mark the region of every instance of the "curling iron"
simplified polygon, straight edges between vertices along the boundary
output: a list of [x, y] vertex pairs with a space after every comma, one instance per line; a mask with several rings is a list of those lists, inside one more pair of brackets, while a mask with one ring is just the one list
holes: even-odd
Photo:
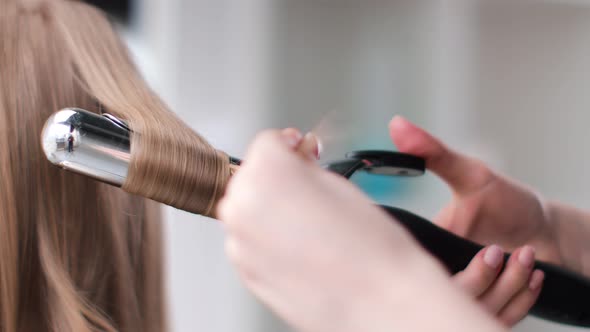
[[[109, 114], [97, 114], [75, 108], [68, 108], [57, 112], [48, 119], [42, 133], [42, 145], [47, 158], [50, 162], [64, 169], [78, 173], [121, 188], [127, 176], [130, 158], [131, 134], [129, 126], [123, 121]], [[535, 268], [545, 272], [544, 286], [536, 303], [531, 310], [532, 314], [541, 318], [564, 324], [586, 327], [590, 327], [590, 280], [581, 275], [549, 263], [535, 261]], [[404, 210], [388, 206], [382, 206], [385, 211], [409, 230], [423, 247], [445, 265], [449, 272], [454, 274], [464, 269], [483, 246], [455, 235], [439, 227], [427, 220]], [[424, 174], [426, 166], [424, 159], [411, 155], [386, 151], [358, 151], [347, 154], [345, 159], [328, 163], [324, 168], [348, 178], [358, 171], [363, 171], [381, 175], [418, 176]], [[241, 162], [236, 158], [229, 157], [231, 166], [235, 171]], [[508, 261], [509, 255], [505, 254], [504, 260]]]
[[[77, 108], [66, 108], [55, 113], [47, 120], [42, 133], [42, 147], [48, 160], [55, 165], [67, 170], [75, 172], [118, 187], [122, 186], [127, 176], [129, 164], [131, 157], [131, 131], [126, 122], [108, 113], [98, 114]], [[230, 167], [234, 172], [241, 161], [237, 158], [229, 157]]]

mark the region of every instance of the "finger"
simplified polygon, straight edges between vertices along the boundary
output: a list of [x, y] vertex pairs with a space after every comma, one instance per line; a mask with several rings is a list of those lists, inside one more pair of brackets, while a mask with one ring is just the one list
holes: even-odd
[[244, 188], [253, 187], [242, 180], [237, 180], [243, 182], [234, 187], [236, 183], [230, 183], [231, 186], [224, 197], [218, 202], [216, 209], [216, 217], [221, 223], [226, 234], [232, 233], [230, 234], [240, 235], [246, 231], [250, 231], [250, 227], [251, 222], [242, 222], [245, 220], [252, 221], [257, 220], [252, 218], [257, 208], [260, 208], [261, 203], [253, 198], [254, 197], [249, 190], [244, 190]]
[[412, 154], [425, 158], [427, 163], [427, 167], [439, 176], [452, 187], [454, 191], [460, 194], [472, 191], [482, 187], [488, 183], [493, 179], [493, 174], [482, 162], [454, 151], [437, 139], [425, 131], [411, 123], [402, 117], [396, 115], [389, 124], [390, 135], [394, 143], [401, 152]]
[[295, 128], [288, 128], [283, 130], [275, 130], [271, 129], [262, 131], [257, 134], [248, 148], [239, 170], [235, 176], [239, 176], [240, 172], [243, 174], [245, 169], [249, 168], [257, 170], [268, 166], [274, 163], [273, 167], [281, 169], [286, 166], [292, 165], [298, 155], [294, 153], [301, 141], [302, 135]]
[[319, 160], [319, 141], [317, 137], [313, 133], [309, 132], [303, 138], [297, 149], [303, 156], [312, 160]]
[[540, 270], [535, 270], [532, 274], [528, 284], [500, 311], [498, 317], [505, 325], [510, 327], [514, 325], [524, 318], [525, 318], [528, 313], [538, 298], [541, 291], [545, 273]]
[[458, 284], [461, 288], [465, 290], [474, 297], [478, 297], [486, 291], [493, 283], [498, 275], [503, 262], [503, 251], [498, 245], [492, 245], [481, 250], [472, 260], [465, 270], [462, 271], [453, 276], [453, 281]]
[[530, 246], [524, 246], [513, 253], [508, 261], [504, 270], [489, 290], [481, 296], [481, 301], [492, 313], [497, 314], [505, 305], [511, 301], [519, 291], [527, 286], [531, 275], [535, 257], [534, 249]]
[[314, 134], [310, 132], [303, 136], [300, 131], [294, 128], [288, 128], [281, 130], [281, 134], [287, 142], [289, 146], [293, 147], [300, 155], [308, 159], [315, 160], [319, 160], [319, 140]]
[[[299, 155], [316, 160], [318, 159], [319, 153], [319, 140], [314, 134], [309, 133], [304, 136], [303, 137], [300, 131], [294, 128], [287, 128], [279, 131], [275, 130], [266, 130], [257, 134], [253, 142], [250, 146], [246, 155], [249, 157], [242, 163], [250, 162], [252, 156], [258, 156], [261, 154], [264, 156], [276, 156], [282, 151], [297, 151]], [[285, 147], [291, 148], [288, 150]]]
[[288, 128], [281, 130], [281, 135], [286, 141], [289, 146], [293, 147], [297, 147], [301, 144], [303, 137], [301, 133], [298, 129], [294, 128]]
[[[275, 155], [281, 151], [287, 151], [287, 147], [292, 149], [297, 148], [301, 141], [302, 137], [301, 133], [296, 128], [285, 128], [287, 129], [279, 130], [269, 129], [258, 132], [249, 147], [246, 156], [256, 155], [258, 153]], [[246, 158], [248, 162], [251, 161]]]

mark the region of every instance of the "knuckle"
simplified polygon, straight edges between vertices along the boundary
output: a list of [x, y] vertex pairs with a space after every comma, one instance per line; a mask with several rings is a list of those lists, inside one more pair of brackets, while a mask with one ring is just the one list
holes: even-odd
[[[250, 145], [246, 154], [246, 160], [242, 168], [260, 169], [269, 165], [284, 157], [284, 150], [286, 150], [280, 142], [280, 134], [275, 130], [268, 130], [258, 133], [253, 141]], [[243, 172], [241, 168], [239, 172]]]
[[465, 275], [471, 282], [481, 286], [482, 285], [487, 285], [493, 280], [495, 275], [494, 271], [488, 268], [482, 264], [473, 264], [463, 271]]
[[506, 326], [511, 327], [517, 323], [521, 320], [526, 316], [526, 312], [518, 311], [514, 310], [516, 311], [511, 311], [505, 314], [500, 317], [500, 322]]
[[249, 176], [249, 171], [248, 166], [243, 166], [236, 174], [232, 176], [226, 187], [222, 200], [226, 202], [226, 205], [230, 205], [227, 202], [232, 202], [236, 200], [236, 196], [244, 189], [241, 188], [248, 188], [248, 184], [247, 184]]
[[494, 177], [495, 179], [495, 172], [483, 161], [479, 159], [472, 159], [473, 165], [472, 171], [475, 178], [475, 182], [480, 183], [486, 183], [490, 182]]
[[487, 289], [488, 283], [484, 282], [481, 278], [471, 275], [463, 271], [456, 274], [453, 279], [456, 284], [465, 291], [472, 296], [477, 297]]
[[529, 270], [517, 262], [513, 262], [515, 263], [509, 265], [503, 273], [504, 277], [507, 280], [506, 283], [513, 286], [513, 288], [517, 288], [520, 289], [520, 287], [526, 284], [532, 271]]
[[240, 241], [233, 237], [226, 240], [225, 245], [225, 251], [229, 261], [233, 265], [241, 279], [247, 283], [257, 280], [255, 268], [248, 262], [252, 261], [246, 257], [246, 253]]
[[267, 148], [273, 145], [272, 143], [276, 141], [279, 137], [279, 133], [275, 130], [267, 129], [257, 133], [253, 141], [252, 146], [252, 147], [256, 149]]
[[474, 269], [467, 269], [461, 272], [461, 278], [473, 286], [480, 286], [482, 283], [483, 279], [481, 278], [481, 274]]
[[238, 269], [241, 267], [243, 260], [243, 255], [239, 241], [234, 237], [228, 237], [225, 242], [224, 248], [226, 254], [228, 258]]
[[500, 323], [507, 327], [510, 327], [514, 325], [515, 323], [515, 319], [509, 316], [504, 316], [499, 318]]
[[237, 270], [239, 277], [244, 283], [248, 288], [253, 288], [255, 284], [256, 285], [258, 280], [260, 280], [257, 273], [256, 272], [253, 268], [248, 265], [244, 264], [241, 264], [241, 265]]
[[224, 228], [227, 233], [239, 238], [244, 239], [253, 234], [258, 227], [257, 225], [264, 219], [267, 207], [264, 205], [271, 199], [265, 199], [265, 193], [260, 194], [260, 189], [253, 192], [243, 192], [237, 193], [231, 201], [223, 202], [221, 207], [219, 216], [223, 223]]
[[244, 204], [240, 198], [233, 194], [233, 196], [224, 198], [218, 203], [217, 210], [217, 215], [219, 219], [223, 221], [224, 226], [227, 231], [231, 233], [237, 233], [242, 226], [240, 225], [244, 224], [243, 220], [243, 216], [247, 213], [247, 206], [245, 209], [243, 206]]
[[275, 135], [276, 131], [272, 129], [264, 129], [256, 134], [254, 140], [254, 142], [259, 142], [264, 141]]
[[285, 128], [280, 131], [282, 134], [295, 137], [295, 136], [299, 136], [299, 138], [302, 134], [301, 133], [298, 129], [292, 127], [289, 127]]
[[472, 295], [476, 295], [475, 292], [476, 294], [474, 287], [472, 286], [468, 276], [466, 275], [464, 271], [461, 271], [452, 276], [452, 281], [462, 289], [466, 291]]
[[226, 202], [228, 202], [228, 198], [227, 197], [223, 197], [217, 204], [216, 209], [216, 215], [222, 220], [227, 220], [229, 215], [230, 217], [231, 215], [231, 210], [230, 205]]
[[495, 315], [497, 315], [502, 309], [505, 305], [507, 299], [502, 296], [498, 297], [496, 292], [496, 294], [490, 299], [489, 299], [483, 303], [485, 308], [491, 313]]

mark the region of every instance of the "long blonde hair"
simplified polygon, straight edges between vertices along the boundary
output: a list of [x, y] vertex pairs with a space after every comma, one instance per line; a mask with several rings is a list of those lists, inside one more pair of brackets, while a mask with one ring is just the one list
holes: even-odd
[[[71, 1], [51, 0], [0, 0], [0, 145], [0, 221], [0, 331], [164, 331], [165, 326], [160, 214], [158, 206], [151, 201], [128, 194], [123, 191], [53, 167], [45, 159], [40, 146], [40, 135], [44, 121], [57, 109], [74, 106], [94, 111], [98, 100], [116, 113], [125, 113], [124, 107], [135, 109], [138, 117], [144, 115], [150, 119], [168, 113], [157, 97], [150, 91], [130, 61], [125, 48], [102, 13], [87, 5]], [[154, 108], [162, 110], [150, 114]]]

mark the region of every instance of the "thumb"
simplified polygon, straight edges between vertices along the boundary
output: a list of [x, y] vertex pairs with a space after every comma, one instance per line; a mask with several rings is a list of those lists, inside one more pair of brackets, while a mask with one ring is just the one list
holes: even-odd
[[300, 155], [306, 159], [316, 160], [319, 159], [320, 149], [320, 142], [318, 138], [314, 134], [310, 132], [303, 136], [300, 131], [294, 128], [287, 128], [280, 131], [282, 137], [289, 145], [292, 148]]
[[308, 132], [303, 138], [297, 150], [300, 153], [312, 160], [318, 160], [320, 156], [320, 142], [317, 136], [310, 132]]
[[449, 148], [443, 143], [422, 129], [416, 126], [400, 116], [396, 116], [389, 122], [389, 129], [390, 135], [394, 143], [401, 152], [416, 155], [425, 159], [428, 168], [440, 177], [458, 194], [464, 194], [483, 187], [493, 179], [493, 174], [485, 164], [480, 161], [457, 152]]

